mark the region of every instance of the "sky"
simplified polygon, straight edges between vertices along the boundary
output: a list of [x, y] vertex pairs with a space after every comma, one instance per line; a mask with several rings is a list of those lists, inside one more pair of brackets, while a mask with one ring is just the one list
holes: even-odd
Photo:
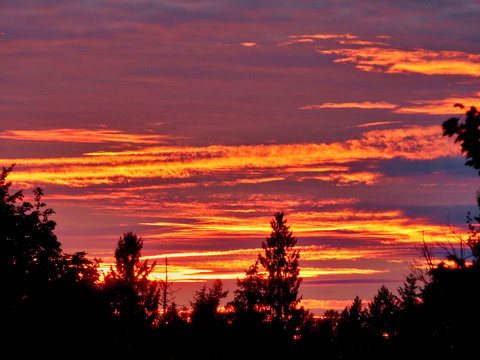
[[356, 295], [369, 302], [382, 284], [394, 291], [401, 286], [413, 263], [423, 262], [418, 249], [423, 242], [455, 242], [455, 235], [466, 233], [465, 221], [468, 211], [475, 212], [478, 172], [465, 166], [459, 144], [442, 135], [441, 122], [463, 113], [453, 104], [480, 105], [480, 34], [477, 29], [480, 7], [477, 1], [328, 1], [236, 0], [209, 1], [117, 0], [53, 1], [0, 0], [0, 166], [16, 165], [9, 179], [31, 199], [33, 187], [43, 187], [47, 205], [55, 210], [56, 234], [65, 252], [86, 251], [89, 258], [100, 258], [105, 269], [112, 263], [116, 243], [124, 232], [135, 231], [144, 240], [143, 256], [158, 263], [155, 277], [164, 278], [164, 258], [168, 256], [168, 272], [176, 290], [176, 303], [188, 307], [195, 291], [219, 277], [232, 298], [236, 281], [255, 260], [270, 229], [269, 223], [276, 211], [283, 211], [296, 238], [300, 256], [302, 305], [319, 315], [326, 309], [342, 310]]

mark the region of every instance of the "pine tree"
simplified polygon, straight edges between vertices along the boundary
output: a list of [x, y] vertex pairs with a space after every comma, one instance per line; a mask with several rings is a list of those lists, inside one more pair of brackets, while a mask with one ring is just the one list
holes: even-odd
[[147, 260], [141, 261], [141, 251], [143, 247], [143, 240], [135, 234], [128, 232], [121, 237], [118, 242], [115, 251], [115, 269], [111, 268], [105, 279], [105, 285], [112, 298], [112, 313], [127, 323], [134, 323], [143, 322], [148, 325], [153, 325], [157, 319], [160, 294], [158, 283], [148, 278], [156, 266], [155, 261], [150, 265]]
[[270, 223], [272, 230], [270, 236], [261, 244], [265, 254], [259, 254], [258, 260], [265, 269], [267, 274], [265, 293], [265, 302], [270, 312], [269, 316], [272, 323], [290, 332], [294, 332], [302, 323], [306, 314], [303, 309], [298, 309], [297, 306], [301, 299], [298, 294], [301, 281], [298, 264], [300, 255], [298, 250], [295, 249], [297, 239], [291, 231], [283, 212], [276, 212]]

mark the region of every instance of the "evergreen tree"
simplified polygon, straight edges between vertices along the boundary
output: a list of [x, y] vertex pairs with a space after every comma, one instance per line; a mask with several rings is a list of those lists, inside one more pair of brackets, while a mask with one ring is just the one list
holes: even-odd
[[211, 287], [207, 289], [206, 284], [204, 284], [200, 291], [195, 292], [194, 299], [191, 303], [192, 310], [191, 319], [193, 326], [200, 328], [212, 328], [218, 325], [218, 308], [222, 299], [228, 296], [228, 291], [223, 291], [223, 284], [221, 280], [218, 279], [214, 281]]
[[301, 325], [304, 321], [304, 317], [308, 314], [302, 308], [298, 310], [297, 306], [301, 299], [298, 294], [299, 287], [302, 279], [299, 276], [299, 270], [298, 263], [300, 255], [298, 250], [295, 249], [297, 239], [291, 231], [283, 212], [276, 212], [270, 223], [272, 229], [271, 233], [262, 244], [264, 253], [259, 255], [258, 259], [260, 263], [266, 271], [267, 275], [265, 290], [265, 303], [269, 311], [269, 320], [275, 325], [291, 333], [295, 332]]
[[237, 281], [237, 288], [234, 292], [234, 299], [228, 304], [233, 310], [234, 321], [241, 325], [250, 326], [259, 326], [265, 319], [265, 293], [266, 283], [263, 274], [259, 273], [259, 261], [257, 260], [250, 268], [245, 271], [245, 278]]
[[365, 332], [366, 311], [363, 305], [363, 303], [359, 296], [356, 296], [351, 305], [346, 307], [342, 312], [338, 321], [336, 332], [337, 334], [336, 342], [338, 346], [337, 350], [339, 353], [339, 357], [347, 359], [359, 357], [360, 353], [366, 346], [366, 342], [367, 340]]
[[369, 304], [367, 313], [366, 322], [368, 329], [376, 339], [390, 339], [398, 333], [399, 311], [399, 302], [397, 297], [384, 286], [382, 286]]
[[124, 322], [140, 325], [142, 323], [148, 326], [154, 325], [158, 317], [158, 308], [160, 293], [157, 281], [153, 281], [148, 278], [156, 266], [155, 262], [150, 265], [147, 260], [141, 261], [141, 251], [143, 247], [143, 240], [131, 231], [120, 237], [115, 250], [115, 269], [111, 268], [105, 279], [105, 286], [112, 299], [112, 313]]
[[400, 296], [400, 303], [399, 305], [402, 310], [407, 312], [412, 310], [418, 308], [421, 302], [421, 294], [419, 291], [419, 287], [417, 284], [417, 279], [414, 274], [410, 274], [406, 277], [406, 281], [403, 286], [398, 288], [398, 292]]

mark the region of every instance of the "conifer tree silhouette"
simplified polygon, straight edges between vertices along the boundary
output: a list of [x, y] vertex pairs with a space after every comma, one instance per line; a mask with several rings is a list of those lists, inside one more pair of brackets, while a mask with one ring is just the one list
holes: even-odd
[[299, 287], [302, 280], [299, 276], [299, 260], [300, 256], [299, 252], [295, 247], [297, 240], [287, 223], [283, 212], [276, 212], [270, 223], [272, 229], [271, 233], [262, 244], [264, 252], [258, 256], [258, 260], [265, 270], [267, 274], [265, 285], [265, 303], [269, 311], [268, 318], [274, 325], [278, 326], [282, 329], [293, 334], [303, 322], [307, 314], [303, 308], [296, 308], [302, 298], [299, 295]]
[[154, 325], [158, 317], [158, 308], [160, 293], [157, 281], [153, 281], [148, 278], [156, 266], [156, 263], [149, 264], [147, 260], [141, 260], [141, 251], [143, 247], [143, 240], [135, 234], [131, 232], [127, 232], [120, 237], [115, 250], [115, 268], [111, 267], [105, 278], [105, 285], [112, 297], [112, 310], [113, 314], [127, 323], [137, 324], [140, 323], [150, 326]]

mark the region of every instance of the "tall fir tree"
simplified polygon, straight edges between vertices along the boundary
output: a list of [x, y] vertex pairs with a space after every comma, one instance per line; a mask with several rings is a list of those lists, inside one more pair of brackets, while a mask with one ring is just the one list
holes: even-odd
[[299, 260], [300, 256], [299, 252], [295, 247], [297, 240], [289, 226], [283, 212], [276, 212], [270, 223], [272, 229], [271, 233], [262, 244], [264, 253], [259, 255], [258, 260], [267, 272], [265, 291], [265, 303], [269, 311], [269, 316], [272, 323], [290, 332], [294, 332], [303, 323], [305, 314], [304, 310], [297, 307], [301, 299], [299, 296], [299, 287], [302, 280], [299, 276]]

